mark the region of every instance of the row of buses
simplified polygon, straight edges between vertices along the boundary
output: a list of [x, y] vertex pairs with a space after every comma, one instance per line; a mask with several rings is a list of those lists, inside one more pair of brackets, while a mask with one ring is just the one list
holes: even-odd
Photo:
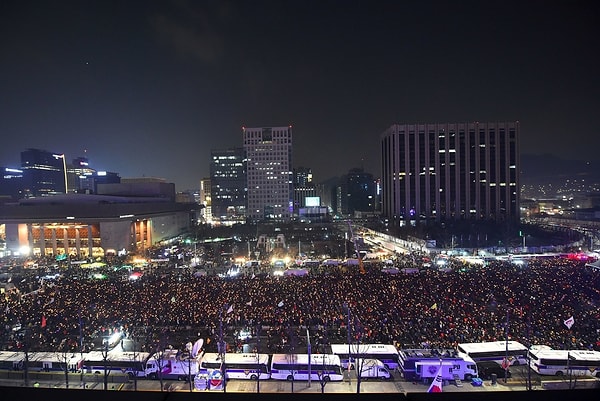
[[544, 345], [534, 345], [529, 349], [521, 343], [514, 341], [498, 341], [494, 342], [458, 344], [457, 350], [459, 355], [466, 355], [477, 361], [495, 361], [505, 368], [510, 366], [527, 365], [535, 372], [541, 375], [563, 376], [564, 375], [600, 377], [600, 352], [592, 350], [556, 350]]
[[107, 353], [96, 351], [85, 353], [38, 352], [0, 351], [0, 370], [23, 371], [27, 365], [28, 371], [39, 372], [63, 371], [99, 374], [106, 373], [128, 374], [132, 378], [190, 380], [197, 375], [207, 375], [216, 370], [224, 372], [226, 379], [274, 380], [307, 380], [342, 381], [344, 370], [355, 370], [363, 377], [386, 379], [392, 378], [391, 372], [398, 370], [406, 380], [425, 378], [437, 366], [444, 366], [450, 379], [468, 380], [478, 376], [476, 361], [494, 361], [507, 370], [510, 366], [527, 365], [537, 374], [560, 376], [564, 375], [600, 377], [600, 352], [588, 350], [555, 350], [545, 346], [533, 346], [529, 349], [516, 341], [498, 341], [492, 342], [458, 344], [456, 349], [424, 354], [423, 350], [399, 350], [392, 344], [332, 344], [330, 354], [277, 354], [229, 353], [222, 355], [215, 353], [205, 353], [194, 359], [183, 359], [173, 351], [153, 355], [145, 352], [127, 352], [114, 350]]
[[181, 358], [175, 350], [169, 350], [155, 355], [145, 352], [128, 352], [113, 350], [109, 352], [93, 351], [87, 353], [37, 352], [28, 353], [11, 351], [0, 351], [0, 370], [22, 371], [27, 367], [28, 371], [37, 372], [66, 371], [99, 374], [106, 372], [111, 373], [126, 374], [133, 378], [165, 379], [188, 380], [199, 374], [208, 374], [216, 369], [225, 373], [226, 379], [238, 379], [263, 380], [267, 379], [284, 380], [308, 380], [341, 381], [343, 377], [343, 370], [348, 368], [350, 361], [350, 370], [360, 365], [362, 377], [389, 379], [392, 377], [391, 371], [399, 368], [399, 354], [394, 345], [372, 344], [333, 344], [331, 354], [280, 354], [228, 353], [223, 356], [217, 353], [205, 353], [196, 359]]

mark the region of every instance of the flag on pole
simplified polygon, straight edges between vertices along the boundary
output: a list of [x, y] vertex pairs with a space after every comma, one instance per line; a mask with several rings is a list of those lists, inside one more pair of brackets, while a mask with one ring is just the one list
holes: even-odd
[[227, 311], [227, 315], [228, 314], [232, 312], [233, 312], [233, 305], [230, 305]]
[[47, 321], [45, 316], [43, 315], [42, 314], [41, 323], [41, 328], [42, 328], [46, 327]]
[[427, 392], [430, 393], [435, 393], [442, 392], [442, 383], [443, 385], [442, 378], [442, 366], [440, 361], [440, 365], [437, 371], [436, 375]]
[[571, 328], [574, 323], [574, 318], [572, 315], [571, 317], [564, 321], [564, 323], [568, 328], [569, 329]]
[[202, 339], [198, 339], [193, 345], [191, 351], [191, 356], [192, 358], [196, 358], [198, 355], [198, 354], [202, 348], [204, 343], [204, 340]]

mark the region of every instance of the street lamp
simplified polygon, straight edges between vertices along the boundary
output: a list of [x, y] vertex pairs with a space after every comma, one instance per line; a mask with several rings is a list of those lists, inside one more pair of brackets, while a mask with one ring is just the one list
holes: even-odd
[[104, 390], [106, 391], [108, 387], [108, 370], [107, 366], [109, 342], [108, 338], [104, 338], [102, 341], [102, 353], [104, 369], [103, 379], [104, 386]]
[[63, 162], [64, 185], [65, 187], [65, 194], [68, 194], [68, 184], [67, 173], [66, 158], [64, 153], [62, 154], [53, 154], [53, 157], [57, 158], [55, 159], [62, 158]]
[[352, 355], [351, 352], [351, 342], [350, 321], [350, 315], [351, 311], [350, 308], [349, 303], [345, 302], [343, 305], [347, 313], [347, 332], [348, 354], [348, 363], [347, 367], [348, 375], [348, 380], [350, 386], [351, 384], [351, 378], [350, 371]]
[[257, 367], [258, 372], [257, 375], [257, 393], [260, 393], [260, 376], [262, 373], [262, 366], [260, 363], [260, 333], [261, 325], [259, 322], [256, 327], [256, 339], [257, 343], [256, 347]]
[[221, 371], [223, 391], [225, 394], [226, 390], [226, 384], [227, 382], [225, 374], [226, 372], [225, 360], [226, 356], [226, 346], [223, 339], [223, 319], [222, 315], [224, 309], [228, 308], [227, 304], [225, 304], [220, 308], [219, 317], [219, 323], [220, 321], [219, 330], [219, 339], [218, 350], [221, 361]]

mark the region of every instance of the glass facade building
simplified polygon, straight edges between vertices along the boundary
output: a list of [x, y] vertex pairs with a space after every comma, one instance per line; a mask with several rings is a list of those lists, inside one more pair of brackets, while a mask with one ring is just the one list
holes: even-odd
[[226, 219], [237, 218], [246, 216], [246, 160], [243, 148], [230, 148], [232, 149], [215, 150], [211, 150], [210, 176], [210, 210], [213, 219]]

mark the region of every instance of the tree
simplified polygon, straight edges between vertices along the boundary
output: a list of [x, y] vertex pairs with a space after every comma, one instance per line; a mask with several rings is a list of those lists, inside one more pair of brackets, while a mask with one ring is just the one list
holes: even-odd
[[159, 332], [153, 331], [149, 328], [147, 334], [150, 341], [151, 356], [149, 361], [153, 361], [156, 366], [156, 371], [150, 374], [150, 379], [159, 379], [161, 391], [165, 391], [163, 369], [165, 366], [165, 351], [169, 346], [168, 344], [169, 338], [167, 329], [163, 328]]
[[357, 378], [357, 394], [359, 394], [362, 380], [362, 376], [361, 374], [363, 371], [365, 360], [364, 355], [367, 350], [369, 346], [368, 344], [362, 344], [365, 329], [362, 325], [359, 318], [355, 314], [354, 319], [354, 342], [351, 346], [352, 354], [355, 355], [355, 370]]
[[[292, 326], [288, 324], [286, 332], [288, 338], [287, 341], [286, 352], [288, 356], [290, 363], [294, 363], [297, 361], [297, 357], [295, 353], [296, 350], [297, 338], [293, 330]], [[294, 386], [295, 378], [294, 371], [292, 371], [291, 378], [291, 392], [294, 393]]]
[[325, 391], [325, 386], [329, 383], [330, 379], [327, 373], [328, 369], [329, 362], [328, 359], [328, 354], [322, 354], [323, 358], [322, 359], [321, 365], [320, 367], [318, 366], [314, 368], [318, 369], [317, 372], [322, 395]]
[[76, 355], [78, 346], [77, 341], [72, 339], [66, 338], [62, 340], [57, 349], [56, 354], [57, 361], [59, 362], [65, 375], [65, 387], [69, 389], [69, 372], [74, 372], [78, 366], [73, 366], [73, 363], [77, 364]]
[[144, 369], [144, 365], [145, 361], [141, 360], [140, 361], [141, 353], [138, 349], [141, 338], [141, 333], [137, 329], [133, 329], [130, 333], [130, 336], [132, 340], [133, 345], [133, 349], [131, 354], [131, 358], [133, 363], [134, 369], [132, 376], [134, 381], [134, 391], [137, 391], [137, 383], [138, 375], [141, 368], [142, 372]]

